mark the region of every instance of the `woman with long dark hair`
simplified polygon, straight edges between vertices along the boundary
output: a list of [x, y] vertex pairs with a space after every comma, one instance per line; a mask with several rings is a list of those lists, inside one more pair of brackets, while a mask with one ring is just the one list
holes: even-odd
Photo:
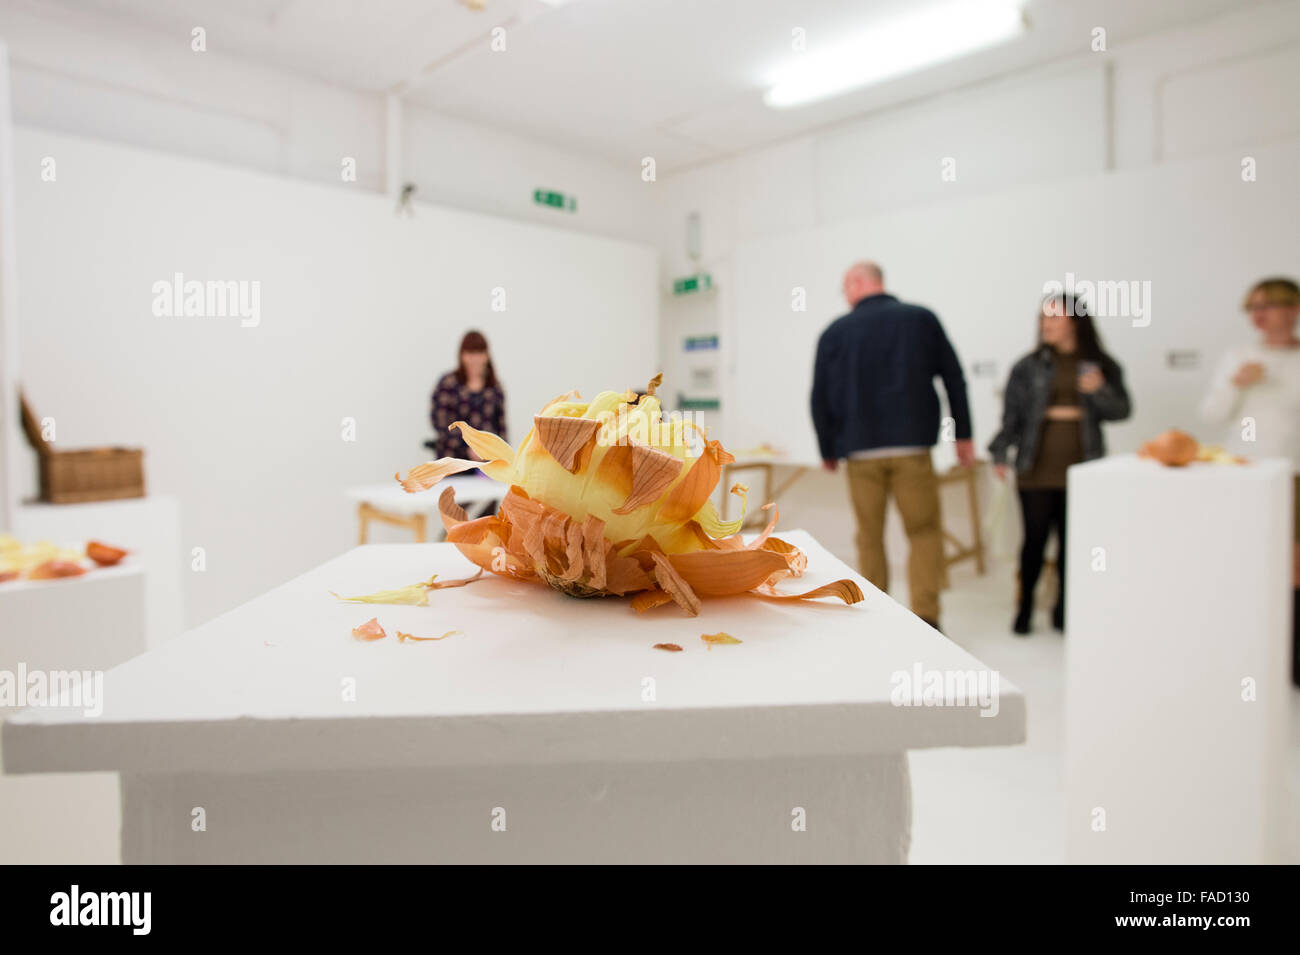
[[476, 429], [490, 431], [506, 439], [505, 408], [504, 392], [496, 376], [485, 337], [479, 331], [469, 331], [464, 336], [459, 347], [457, 368], [443, 376], [438, 383], [432, 397], [432, 420], [435, 432], [435, 457], [476, 458], [458, 430], [451, 430], [450, 425], [456, 421], [464, 421]]
[[1127, 419], [1132, 409], [1120, 366], [1104, 351], [1093, 321], [1083, 302], [1071, 294], [1049, 295], [1040, 306], [1038, 346], [1013, 366], [1005, 392], [1003, 424], [989, 447], [1000, 480], [1008, 477], [1008, 452], [1014, 447], [1017, 486], [1024, 520], [1024, 540], [1020, 557], [1020, 595], [1012, 632], [1021, 635], [1030, 633], [1034, 591], [1042, 569], [1047, 541], [1054, 531], [1057, 538], [1059, 594], [1052, 616], [1053, 627], [1064, 630], [1066, 531], [1066, 471], [1071, 465], [1103, 456], [1106, 451], [1100, 422]]

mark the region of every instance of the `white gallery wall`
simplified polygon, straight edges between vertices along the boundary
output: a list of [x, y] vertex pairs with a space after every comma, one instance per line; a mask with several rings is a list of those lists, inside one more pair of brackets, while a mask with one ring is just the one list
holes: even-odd
[[[1284, 0], [1243, 5], [1236, 11], [1137, 39], [1111, 33], [1106, 52], [1091, 52], [1084, 37], [1075, 56], [864, 116], [666, 177], [657, 207], [663, 281], [703, 269], [719, 285], [709, 322], [721, 327], [726, 394], [718, 419], [730, 446], [745, 448], [764, 440], [807, 458], [813, 445], [807, 388], [816, 336], [846, 308], [839, 293], [840, 275], [851, 260], [876, 257], [899, 296], [935, 307], [955, 341], [967, 374], [981, 443], [996, 426], [1008, 364], [1031, 346], [1036, 299], [1044, 281], [1061, 279], [1072, 262], [1083, 279], [1152, 281], [1156, 321], [1145, 330], [1104, 323], [1101, 331], [1134, 380], [1137, 414], [1130, 424], [1109, 429], [1113, 448], [1125, 451], [1154, 429], [1195, 426], [1194, 403], [1222, 346], [1251, 335], [1238, 304], [1247, 286], [1268, 273], [1300, 274], [1294, 229], [1296, 144], [1300, 134], [1300, 3]], [[812, 473], [787, 493], [781, 509], [847, 561], [856, 559], [842, 475]], [[686, 313], [667, 313], [660, 338], [666, 366], [673, 367], [683, 336], [700, 333]], [[964, 497], [955, 492], [945, 500], [953, 530], [968, 535]], [[701, 255], [688, 256], [686, 220], [693, 212], [700, 216]], [[1198, 353], [1199, 363], [1174, 369], [1167, 364], [1169, 350]], [[1248, 155], [1260, 159], [1257, 182], [1241, 181], [1241, 160]], [[791, 310], [792, 287], [807, 289], [807, 312]], [[905, 559], [900, 535], [894, 534], [891, 556]], [[1088, 265], [1073, 253], [1093, 245]], [[949, 158], [956, 178], [942, 175]]]
[[[344, 88], [231, 54], [216, 31], [202, 56], [191, 51], [188, 28], [170, 34], [147, 30], [89, 5], [78, 12], [30, 0], [12, 0], [0, 6], [0, 35], [10, 47], [15, 122], [303, 179], [349, 191], [385, 191], [388, 156], [385, 97]], [[401, 181], [417, 185], [419, 198], [446, 206], [506, 216], [567, 229], [635, 239], [651, 238], [654, 194], [640, 179], [640, 168], [492, 128], [491, 115], [471, 122], [407, 103], [402, 110], [395, 141]], [[535, 205], [531, 196], [538, 187], [578, 197], [576, 210], [568, 212]], [[356, 160], [356, 182], [343, 182], [340, 165], [345, 156]]]
[[[341, 494], [350, 485], [379, 482], [427, 458], [429, 392], [440, 375], [454, 366], [459, 335], [472, 326], [486, 333], [507, 391], [509, 437], [521, 439], [535, 410], [558, 392], [576, 386], [585, 394], [641, 384], [655, 372], [657, 253], [648, 246], [419, 204], [412, 217], [396, 216], [389, 198], [32, 129], [16, 132], [17, 276], [23, 384], [39, 416], [54, 418], [60, 448], [113, 444], [145, 447], [149, 490], [180, 498], [186, 567], [194, 547], [205, 548], [206, 571], [187, 571], [187, 618], [200, 622], [334, 555], [355, 541], [355, 511]], [[239, 317], [170, 317], [154, 315], [154, 284], [179, 272], [187, 279], [260, 282], [260, 322], [247, 328]], [[53, 159], [56, 180], [41, 178]]]

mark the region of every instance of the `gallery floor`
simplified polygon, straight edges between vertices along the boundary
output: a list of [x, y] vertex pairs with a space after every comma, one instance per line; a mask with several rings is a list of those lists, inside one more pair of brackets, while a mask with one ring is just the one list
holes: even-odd
[[[1057, 863], [1063, 861], [1062, 719], [1061, 696], [1064, 641], [1040, 614], [1037, 633], [1029, 639], [1012, 638], [1006, 627], [1012, 583], [1009, 569], [980, 578], [968, 569], [953, 569], [951, 590], [946, 593], [944, 615], [949, 636], [1023, 689], [1029, 701], [1028, 743], [1018, 747], [919, 751], [911, 754], [914, 807], [912, 863]], [[115, 776], [103, 774], [42, 777], [0, 777], [0, 864], [33, 862], [110, 863], [117, 861], [118, 799]], [[1287, 779], [1293, 810], [1283, 839], [1286, 862], [1300, 862], [1300, 693], [1293, 693]]]

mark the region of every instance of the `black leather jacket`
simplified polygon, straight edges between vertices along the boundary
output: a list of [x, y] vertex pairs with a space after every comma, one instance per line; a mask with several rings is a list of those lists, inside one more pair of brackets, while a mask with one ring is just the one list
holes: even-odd
[[[1055, 352], [1050, 346], [1043, 346], [1021, 359], [1012, 368], [1005, 392], [1002, 427], [988, 447], [995, 463], [1006, 464], [1011, 447], [1016, 449], [1015, 464], [1018, 474], [1030, 471], [1036, 457], [1043, 422], [1050, 398], [1055, 372]], [[1124, 384], [1121, 366], [1104, 354], [1098, 363], [1105, 382], [1094, 394], [1080, 394], [1083, 416], [1081, 423], [1081, 441], [1084, 460], [1099, 458], [1106, 453], [1100, 422], [1123, 420], [1131, 414], [1131, 402]]]

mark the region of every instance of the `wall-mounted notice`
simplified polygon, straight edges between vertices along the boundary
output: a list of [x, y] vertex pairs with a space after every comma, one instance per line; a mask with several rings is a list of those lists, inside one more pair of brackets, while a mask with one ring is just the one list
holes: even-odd
[[975, 361], [971, 367], [972, 376], [976, 378], [989, 378], [996, 377], [997, 373], [997, 362], [991, 359]]
[[683, 348], [684, 352], [715, 351], [719, 348], [719, 339], [717, 335], [701, 335], [686, 337], [683, 341]]
[[576, 212], [576, 197], [566, 196], [562, 193], [540, 189], [536, 189], [533, 194], [534, 202], [539, 205], [551, 207], [570, 212]]
[[720, 400], [712, 397], [687, 397], [679, 392], [677, 402], [677, 409], [685, 411], [718, 410], [720, 406]]
[[1177, 370], [1190, 370], [1200, 366], [1200, 351], [1195, 349], [1178, 349], [1168, 351], [1166, 358], [1168, 367]]

